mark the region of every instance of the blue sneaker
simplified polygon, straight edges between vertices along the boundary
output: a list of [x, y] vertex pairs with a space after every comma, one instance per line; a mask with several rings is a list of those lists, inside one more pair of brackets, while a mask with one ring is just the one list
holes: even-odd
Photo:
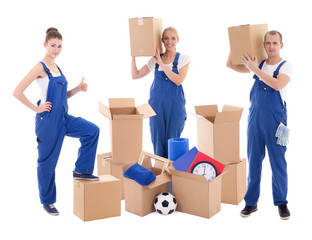
[[74, 179], [80, 179], [92, 181], [96, 181], [100, 179], [99, 178], [98, 176], [95, 176], [91, 174], [86, 174], [73, 172], [73, 175]]
[[58, 216], [59, 214], [58, 210], [57, 210], [53, 204], [48, 204], [50, 205], [43, 205], [44, 210], [49, 214], [54, 216]]

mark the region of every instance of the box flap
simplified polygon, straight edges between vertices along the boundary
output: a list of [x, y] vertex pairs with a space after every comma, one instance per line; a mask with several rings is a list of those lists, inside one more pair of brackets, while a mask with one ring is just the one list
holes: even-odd
[[186, 172], [184, 172], [172, 169], [171, 167], [170, 170], [169, 170], [172, 176], [174, 176], [190, 179], [196, 181], [206, 183], [204, 182], [208, 183], [205, 177], [198, 175]]
[[145, 115], [144, 116], [144, 118], [148, 118], [156, 115], [156, 114], [152, 108], [148, 103], [136, 107], [138, 113], [141, 114]]
[[216, 114], [215, 121], [214, 123], [218, 123], [231, 122], [239, 122], [240, 119], [242, 114], [242, 111], [224, 111], [226, 112], [221, 112]]
[[167, 183], [171, 181], [171, 177], [169, 173], [165, 172], [166, 173], [161, 174], [157, 176], [156, 175], [156, 180], [149, 184], [148, 187], [149, 189], [154, 188], [163, 184]]
[[97, 102], [99, 103], [99, 109], [100, 113], [101, 113], [105, 116], [110, 119], [112, 119], [111, 114], [109, 108], [102, 103], [101, 102]]
[[139, 114], [137, 115], [133, 114], [135, 115], [113, 115], [113, 120], [132, 120], [143, 119], [143, 115]]
[[116, 108], [135, 107], [135, 105], [134, 98], [109, 98], [109, 104], [110, 108]]
[[216, 105], [203, 105], [201, 106], [195, 106], [195, 110], [197, 115], [200, 115], [204, 117], [208, 120], [213, 123], [215, 121], [215, 117], [218, 112], [218, 106]]
[[242, 113], [243, 109], [244, 108], [234, 106], [228, 105], [225, 104], [222, 109], [222, 112], [235, 111], [241, 111]]

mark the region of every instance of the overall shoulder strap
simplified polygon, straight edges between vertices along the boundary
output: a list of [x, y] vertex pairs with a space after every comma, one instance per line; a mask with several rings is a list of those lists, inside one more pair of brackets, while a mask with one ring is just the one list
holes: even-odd
[[177, 68], [178, 62], [178, 61], [180, 54], [181, 53], [177, 52], [173, 63], [173, 68]]
[[278, 66], [274, 72], [273, 77], [276, 78], [277, 78], [277, 77], [279, 73], [280, 68], [282, 67], [285, 62], [286, 64], [286, 60], [285, 60], [281, 62]]
[[259, 65], [259, 69], [261, 70], [263, 66], [263, 65], [266, 60], [263, 60]]
[[43, 61], [40, 61], [40, 62], [42, 65], [45, 71], [48, 75], [48, 76], [52, 74], [51, 73], [49, 69]]

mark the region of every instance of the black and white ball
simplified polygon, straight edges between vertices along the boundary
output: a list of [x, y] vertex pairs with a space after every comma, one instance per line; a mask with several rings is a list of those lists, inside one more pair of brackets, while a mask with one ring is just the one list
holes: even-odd
[[156, 211], [161, 214], [166, 215], [170, 214], [174, 212], [177, 206], [177, 202], [175, 197], [170, 193], [169, 192], [165, 192], [160, 194], [155, 198], [154, 202], [154, 206]]

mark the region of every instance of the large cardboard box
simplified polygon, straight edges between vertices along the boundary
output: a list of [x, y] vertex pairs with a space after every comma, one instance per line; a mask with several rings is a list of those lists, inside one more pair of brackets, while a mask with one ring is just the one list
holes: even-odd
[[209, 183], [204, 176], [202, 176], [186, 172], [175, 170], [172, 166], [167, 170], [171, 173], [172, 179], [172, 193], [177, 200], [177, 209], [175, 210], [182, 212], [206, 218], [210, 218], [219, 212], [221, 208], [221, 188], [222, 176], [227, 173], [224, 172], [211, 181]]
[[128, 178], [124, 178], [125, 198], [125, 210], [132, 213], [140, 216], [144, 216], [155, 211], [154, 205], [153, 204], [156, 196], [163, 192], [170, 192], [170, 185], [171, 177], [169, 173], [165, 171], [169, 164], [169, 160], [143, 151], [142, 152], [138, 163], [142, 165], [144, 158], [146, 162], [146, 159], [151, 158], [156, 160], [154, 166], [150, 168], [156, 176], [156, 180], [147, 186], [143, 186], [139, 184], [133, 180]]
[[130, 44], [131, 48], [131, 56], [155, 56], [156, 48], [159, 47], [162, 53], [162, 45], [161, 41], [162, 29], [162, 19], [155, 18], [151, 17], [145, 17], [143, 18], [133, 18], [129, 19]]
[[255, 25], [244, 25], [229, 27], [228, 30], [229, 39], [231, 52], [231, 56], [232, 64], [237, 65], [242, 64], [241, 57], [247, 53], [253, 59], [256, 55], [259, 62], [267, 58], [267, 55], [264, 48], [263, 44], [265, 35], [268, 30], [268, 24], [257, 24]]
[[110, 120], [110, 133], [111, 139], [112, 163], [132, 163], [136, 162], [139, 158], [140, 154], [142, 150], [143, 124], [143, 119], [156, 115], [151, 106], [147, 103], [136, 107], [135, 103], [133, 98], [110, 98], [109, 101], [109, 108], [100, 102], [99, 103], [99, 111], [106, 117]]
[[112, 176], [107, 175], [100, 176], [100, 181], [74, 180], [74, 214], [84, 221], [87, 221], [112, 217], [119, 216], [121, 215], [121, 207], [120, 184], [120, 180]]
[[196, 115], [197, 121], [197, 144], [198, 150], [220, 162], [226, 165], [233, 163], [238, 163], [240, 158], [239, 149], [239, 123], [242, 113], [243, 109], [241, 108], [228, 105], [224, 105], [221, 112], [218, 111], [218, 105], [204, 105], [202, 106], [195, 106]]
[[228, 173], [223, 176], [222, 181], [222, 193], [221, 202], [224, 203], [233, 204], [238, 205], [243, 199], [245, 195], [246, 191], [247, 180], [246, 179], [246, 159], [240, 159], [240, 162], [238, 163], [226, 165], [225, 169], [223, 170], [227, 172]]

